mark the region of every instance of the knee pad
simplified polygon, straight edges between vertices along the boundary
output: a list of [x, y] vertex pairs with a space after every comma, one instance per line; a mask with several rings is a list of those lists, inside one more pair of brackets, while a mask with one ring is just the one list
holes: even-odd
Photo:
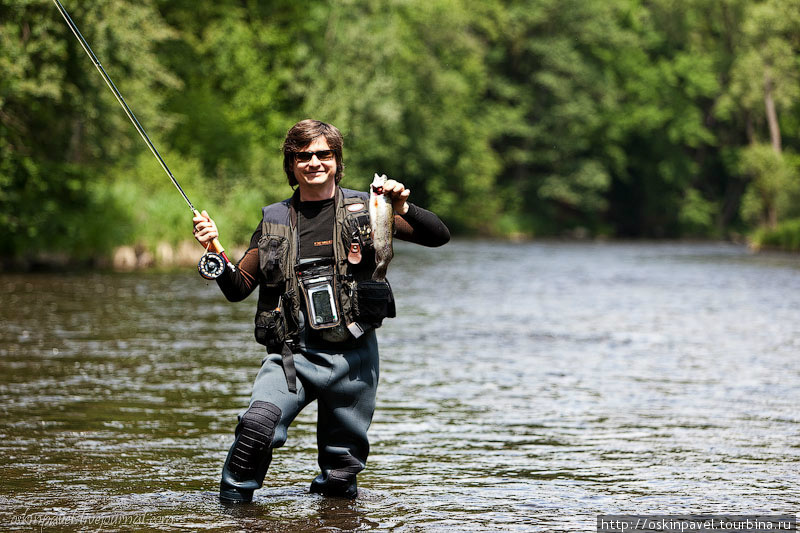
[[253, 476], [261, 463], [269, 459], [268, 452], [277, 424], [281, 416], [281, 410], [275, 404], [256, 400], [241, 418], [239, 425], [239, 432], [233, 449], [229, 467], [232, 472], [243, 478], [248, 478]]

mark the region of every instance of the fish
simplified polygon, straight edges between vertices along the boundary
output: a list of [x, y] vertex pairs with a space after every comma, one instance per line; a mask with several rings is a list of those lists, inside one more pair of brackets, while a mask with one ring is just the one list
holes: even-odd
[[388, 266], [393, 257], [393, 249], [392, 240], [394, 228], [394, 214], [391, 200], [384, 192], [383, 187], [388, 178], [384, 175], [379, 176], [376, 172], [370, 187], [369, 213], [373, 244], [375, 255], [376, 267], [371, 278], [376, 281], [385, 281]]

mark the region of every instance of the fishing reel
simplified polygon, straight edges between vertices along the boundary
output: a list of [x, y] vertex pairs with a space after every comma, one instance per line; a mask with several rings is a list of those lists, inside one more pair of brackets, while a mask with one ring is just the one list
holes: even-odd
[[[199, 274], [205, 279], [210, 280], [219, 278], [227, 268], [234, 272], [236, 271], [236, 267], [232, 264], [225, 253], [224, 249], [216, 237], [205, 245], [205, 253], [201, 257], [197, 266]], [[203, 216], [196, 210], [192, 210], [196, 217]]]
[[205, 279], [212, 280], [221, 276], [225, 269], [227, 261], [223, 257], [221, 254], [207, 251], [200, 259], [197, 267], [200, 275]]

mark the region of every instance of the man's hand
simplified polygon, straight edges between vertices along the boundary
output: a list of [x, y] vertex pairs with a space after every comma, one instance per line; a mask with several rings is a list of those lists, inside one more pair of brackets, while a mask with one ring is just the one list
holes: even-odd
[[203, 210], [200, 216], [193, 217], [194, 228], [193, 233], [196, 240], [205, 247], [214, 239], [219, 236], [215, 222], [210, 218], [205, 210]]
[[388, 194], [391, 199], [394, 212], [398, 214], [403, 215], [407, 213], [409, 208], [407, 200], [411, 193], [410, 189], [406, 189], [402, 183], [392, 179], [388, 179], [383, 186], [384, 194]]

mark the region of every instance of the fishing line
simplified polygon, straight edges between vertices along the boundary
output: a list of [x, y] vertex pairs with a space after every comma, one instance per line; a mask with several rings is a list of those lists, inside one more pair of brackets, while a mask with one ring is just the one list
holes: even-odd
[[[52, 0], [83, 49], [90, 58], [128, 117], [148, 147], [181, 195], [195, 216], [202, 216], [193, 205], [140, 123], [105, 70], [87, 42], [59, 0]], [[219, 241], [215, 238], [206, 249], [205, 253], [198, 264], [198, 270], [201, 276], [207, 279], [214, 279], [220, 276], [227, 265], [232, 271], [236, 269], [227, 257]]]

